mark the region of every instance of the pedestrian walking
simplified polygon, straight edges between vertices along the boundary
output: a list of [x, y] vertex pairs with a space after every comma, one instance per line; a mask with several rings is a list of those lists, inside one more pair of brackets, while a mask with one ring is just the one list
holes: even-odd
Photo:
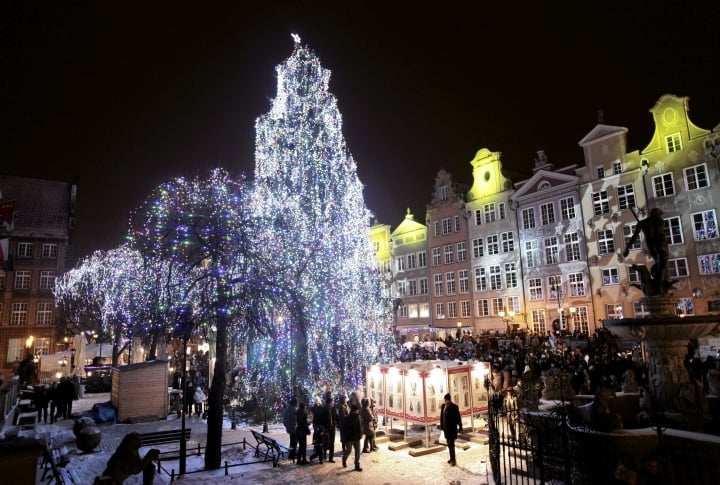
[[362, 426], [359, 408], [356, 404], [352, 404], [350, 408], [350, 412], [344, 419], [341, 429], [341, 439], [345, 444], [345, 451], [343, 452], [342, 463], [343, 468], [347, 466], [347, 459], [352, 449], [355, 451], [355, 471], [362, 471], [360, 464], [360, 440], [362, 436]]
[[451, 466], [456, 466], [455, 443], [458, 435], [458, 431], [462, 433], [462, 419], [457, 405], [452, 402], [450, 393], [449, 393], [444, 396], [444, 403], [441, 408], [441, 428], [445, 435], [449, 452], [450, 458], [448, 462]]

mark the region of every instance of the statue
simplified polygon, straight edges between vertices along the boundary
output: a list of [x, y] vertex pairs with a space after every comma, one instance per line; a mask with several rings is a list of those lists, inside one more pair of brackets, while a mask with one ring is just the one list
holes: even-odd
[[142, 445], [142, 439], [139, 433], [135, 432], [131, 432], [125, 436], [115, 452], [108, 461], [106, 468], [102, 476], [96, 477], [95, 481], [95, 485], [122, 485], [126, 479], [135, 474], [142, 473], [143, 477], [142, 481], [143, 485], [152, 485], [154, 480], [155, 467], [152, 461], [157, 459], [159, 455], [159, 449], [150, 449], [143, 459], [140, 457], [139, 450]]
[[647, 252], [654, 261], [653, 267], [649, 268], [638, 265], [632, 265], [632, 268], [639, 272], [642, 284], [639, 288], [648, 296], [665, 296], [675, 283], [669, 279], [668, 270], [669, 249], [665, 234], [665, 222], [662, 217], [663, 213], [659, 208], [653, 208], [647, 218], [640, 220], [635, 216], [638, 223], [622, 255], [627, 258], [629, 249], [638, 239], [640, 232], [642, 232]]

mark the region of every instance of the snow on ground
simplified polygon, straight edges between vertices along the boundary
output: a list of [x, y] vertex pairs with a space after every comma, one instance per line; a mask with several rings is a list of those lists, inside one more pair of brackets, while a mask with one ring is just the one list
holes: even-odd
[[[457, 466], [453, 467], [447, 463], [449, 456], [447, 450], [416, 457], [410, 456], [408, 449], [389, 451], [387, 443], [379, 443], [379, 451], [361, 455], [362, 472], [355, 472], [353, 455], [349, 456], [347, 469], [342, 467], [339, 454], [340, 444], [336, 443], [335, 463], [319, 464], [315, 459], [312, 465], [300, 466], [288, 460], [281, 460], [279, 466], [274, 469], [271, 462], [229, 467], [227, 477], [224, 468], [205, 472], [203, 457], [191, 454], [198, 443], [205, 444], [206, 422], [194, 418], [186, 419], [186, 424], [192, 431], [186, 463], [187, 475], [174, 479], [178, 484], [210, 485], [239, 483], [343, 484], [368, 483], [390, 485], [448, 484], [457, 485], [489, 484], [487, 472], [488, 446], [471, 442], [467, 450], [457, 450]], [[178, 428], [180, 424], [178, 420], [156, 421], [151, 423], [100, 425], [103, 439], [99, 449], [89, 454], [82, 454], [75, 448], [71, 419], [52, 424], [39, 424], [37, 430], [37, 437], [50, 437], [56, 446], [65, 446], [70, 460], [67, 467], [74, 470], [84, 484], [92, 484], [94, 477], [102, 473], [107, 462], [124, 435], [133, 431], [144, 432]], [[250, 444], [255, 442], [248, 427], [240, 426], [234, 431], [227, 422], [223, 434], [223, 443], [248, 442], [244, 450], [241, 444], [224, 447], [222, 460], [230, 465], [256, 460]], [[94, 394], [75, 402], [74, 412], [80, 413], [91, 408], [94, 403], [109, 401], [109, 394]], [[288, 437], [281, 424], [269, 425], [268, 433], [282, 443], [288, 443]], [[162, 462], [164, 469], [178, 471], [180, 465], [176, 459]], [[162, 472], [154, 478], [157, 485], [170, 483], [170, 477]], [[137, 475], [125, 481], [125, 485], [142, 485], [141, 477]], [[47, 479], [40, 481], [41, 469], [36, 483], [46, 485]], [[437, 430], [431, 432], [431, 439], [438, 438]], [[251, 427], [260, 432], [261, 427]]]

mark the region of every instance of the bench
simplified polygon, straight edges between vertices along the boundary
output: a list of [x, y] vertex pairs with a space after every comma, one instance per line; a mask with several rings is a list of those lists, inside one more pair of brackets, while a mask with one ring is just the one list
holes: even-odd
[[68, 461], [67, 463], [60, 454], [60, 450], [56, 449], [50, 449], [46, 448], [43, 455], [43, 462], [42, 466], [45, 468], [40, 481], [44, 480], [48, 470], [47, 466], [49, 465], [52, 474], [48, 479], [48, 484], [54, 479], [57, 485], [83, 485], [77, 474], [74, 470], [67, 468]]
[[262, 453], [263, 461], [271, 460], [273, 464], [273, 467], [277, 467], [280, 459], [286, 454], [289, 454], [290, 449], [276, 440], [268, 436], [251, 429], [252, 436], [256, 441], [254, 456], [260, 458]]
[[[139, 433], [142, 440], [142, 446], [150, 446], [166, 444], [179, 443], [181, 438], [183, 437], [183, 429], [174, 429], [176, 430], [171, 430], [155, 432]], [[186, 428], [184, 431], [184, 437], [185, 441], [189, 441], [191, 433], [191, 428]]]

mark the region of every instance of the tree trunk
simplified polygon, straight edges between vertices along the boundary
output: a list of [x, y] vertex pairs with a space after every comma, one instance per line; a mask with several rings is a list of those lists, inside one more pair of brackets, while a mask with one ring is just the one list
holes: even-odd
[[227, 351], [227, 317], [224, 313], [218, 312], [216, 340], [216, 359], [211, 387], [208, 393], [208, 407], [207, 438], [205, 458], [205, 469], [217, 469], [221, 467], [221, 451], [223, 416], [223, 400], [226, 383]]

